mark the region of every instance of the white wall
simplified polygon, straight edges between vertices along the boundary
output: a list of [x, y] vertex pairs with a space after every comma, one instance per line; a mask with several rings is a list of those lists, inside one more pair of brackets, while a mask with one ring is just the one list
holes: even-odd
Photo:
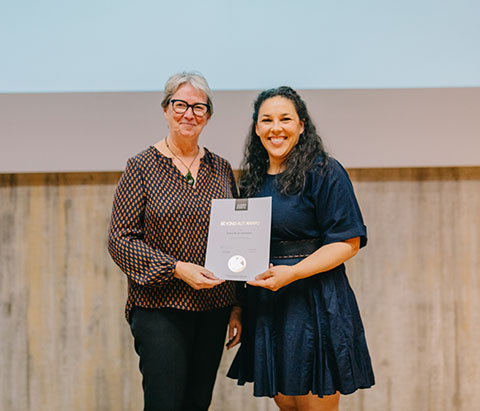
[[287, 85], [303, 91], [313, 117], [332, 154], [349, 167], [446, 166], [479, 165], [480, 41], [480, 2], [476, 0], [406, 0], [399, 2], [380, 0], [345, 0], [333, 2], [326, 0], [252, 0], [236, 1], [216, 0], [171, 2], [152, 0], [106, 2], [102, 1], [26, 0], [10, 2], [0, 0], [0, 172], [99, 171], [122, 169], [127, 158], [164, 137], [167, 132], [159, 104], [161, 90], [168, 76], [177, 71], [196, 69], [205, 75], [215, 93], [216, 113], [201, 139], [201, 143], [229, 159], [234, 167], [238, 167], [251, 113], [251, 104], [259, 89]]
[[[480, 88], [443, 88], [437, 89], [322, 90], [308, 90], [299, 92], [304, 98], [329, 151], [347, 167], [480, 166]], [[156, 92], [134, 93], [80, 93], [0, 94], [0, 173], [74, 171], [114, 171], [123, 169], [127, 158], [163, 138], [168, 132], [160, 105], [161, 94]], [[215, 114], [201, 135], [200, 144], [229, 159], [235, 169], [239, 167], [243, 146], [250, 122], [252, 105], [258, 91], [216, 91], [214, 95]]]

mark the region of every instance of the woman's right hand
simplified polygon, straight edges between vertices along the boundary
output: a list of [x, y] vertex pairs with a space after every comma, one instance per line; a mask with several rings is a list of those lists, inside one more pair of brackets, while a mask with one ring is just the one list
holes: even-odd
[[212, 272], [208, 270], [204, 267], [196, 264], [177, 261], [174, 273], [174, 277], [183, 280], [193, 288], [197, 290], [205, 288], [211, 288], [220, 284], [224, 282], [224, 280], [216, 278]]

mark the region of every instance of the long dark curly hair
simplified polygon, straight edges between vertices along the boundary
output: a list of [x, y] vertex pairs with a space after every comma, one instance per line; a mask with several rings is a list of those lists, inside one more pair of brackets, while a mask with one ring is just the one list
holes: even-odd
[[[256, 132], [259, 110], [263, 102], [268, 99], [279, 96], [289, 99], [294, 105], [299, 118], [304, 124], [304, 130], [297, 143], [284, 161], [285, 169], [276, 180], [277, 187], [283, 195], [291, 195], [300, 192], [304, 185], [307, 172], [318, 165], [320, 172], [324, 169], [328, 161], [328, 156], [321, 138], [318, 134], [309, 114], [305, 103], [294, 89], [286, 86], [261, 91], [253, 105], [254, 109], [250, 131], [244, 149], [244, 155], [241, 166], [241, 176], [239, 182], [240, 192], [243, 197], [251, 197], [259, 191], [267, 173], [269, 162], [268, 154]], [[319, 156], [322, 160], [318, 163]]]

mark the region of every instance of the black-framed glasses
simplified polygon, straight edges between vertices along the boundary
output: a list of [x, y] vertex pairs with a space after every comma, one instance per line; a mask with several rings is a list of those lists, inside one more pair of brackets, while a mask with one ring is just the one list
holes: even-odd
[[207, 104], [203, 103], [199, 103], [189, 104], [183, 100], [177, 99], [170, 99], [170, 102], [174, 111], [178, 114], [183, 114], [191, 107], [193, 112], [195, 116], [201, 117], [205, 116], [208, 112], [211, 107]]

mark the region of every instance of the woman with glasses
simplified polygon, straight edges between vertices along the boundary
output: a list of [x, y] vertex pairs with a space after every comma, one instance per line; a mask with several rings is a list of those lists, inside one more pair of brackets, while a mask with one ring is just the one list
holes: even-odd
[[213, 113], [210, 89], [204, 77], [198, 74], [184, 72], [171, 76], [166, 83], [162, 105], [169, 132], [165, 138], [129, 159], [116, 191], [109, 234], [109, 253], [128, 278], [128, 297], [126, 305], [126, 316], [131, 328], [143, 378], [145, 410], [207, 410], [210, 403], [213, 387], [225, 340], [227, 325], [229, 323], [229, 349], [237, 344], [241, 335], [240, 309], [236, 304], [234, 284], [219, 279], [204, 267], [211, 201], [215, 198], [231, 198], [236, 196], [236, 186], [230, 163], [198, 144], [200, 135]]
[[286, 86], [261, 92], [254, 103], [253, 121], [247, 141], [240, 184], [241, 196], [272, 196], [272, 216], [270, 257], [272, 265], [266, 272], [260, 274], [247, 287], [244, 301], [242, 342], [228, 375], [238, 380], [238, 384], [254, 382], [254, 395], [273, 397], [280, 409], [285, 411], [306, 410], [330, 411], [338, 410], [340, 393], [345, 394], [374, 385], [374, 378], [361, 320], [355, 297], [346, 277], [344, 262], [354, 256], [367, 241], [366, 231], [348, 174], [338, 162], [326, 153], [304, 102], [294, 90]]

